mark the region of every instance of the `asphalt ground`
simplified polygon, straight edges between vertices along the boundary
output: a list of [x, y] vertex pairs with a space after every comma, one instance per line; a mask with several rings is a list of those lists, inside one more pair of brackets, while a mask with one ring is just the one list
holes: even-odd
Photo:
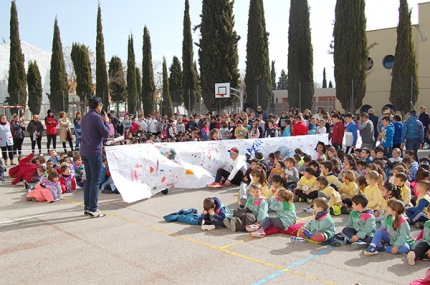
[[[348, 246], [342, 246], [337, 248], [306, 243], [300, 244], [291, 243], [289, 235], [277, 234], [263, 238], [252, 238], [245, 232], [233, 233], [225, 228], [202, 232], [199, 226], [165, 222], [163, 216], [181, 209], [196, 208], [201, 212], [203, 199], [209, 196], [216, 196], [231, 209], [236, 208], [238, 187], [226, 187], [220, 190], [202, 189], [170, 189], [168, 195], [158, 194], [150, 199], [130, 204], [123, 202], [119, 194], [99, 194], [99, 208], [108, 215], [103, 218], [90, 218], [83, 215], [83, 192], [80, 188], [77, 193], [64, 195], [64, 200], [50, 204], [26, 201], [23, 187], [10, 185], [10, 179], [6, 179], [6, 184], [0, 184], [0, 264], [1, 271], [0, 284], [203, 284], [208, 282], [218, 284], [367, 284], [408, 284], [412, 280], [424, 277], [430, 263], [421, 260], [413, 267], [407, 264], [406, 256], [383, 253], [370, 257], [364, 256], [361, 250], [357, 251]], [[309, 204], [296, 202], [298, 221], [309, 222], [310, 215], [302, 211]], [[347, 223], [348, 215], [334, 216], [337, 232]], [[417, 236], [420, 230], [411, 227], [412, 236]]]

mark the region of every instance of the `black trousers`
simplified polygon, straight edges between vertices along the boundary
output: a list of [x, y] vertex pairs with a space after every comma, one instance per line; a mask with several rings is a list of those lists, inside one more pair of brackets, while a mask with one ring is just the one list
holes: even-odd
[[[357, 234], [357, 232], [354, 228], [346, 227], [342, 229], [342, 236], [344, 236], [348, 241], [352, 242], [351, 237]], [[367, 243], [371, 243], [372, 241], [372, 237], [368, 236], [367, 236], [363, 239], [359, 239]]]
[[23, 141], [24, 141], [24, 138], [13, 138], [13, 148], [14, 154], [19, 155], [21, 154]]
[[414, 250], [415, 254], [416, 254], [416, 258], [414, 259], [427, 259], [429, 258], [427, 254], [426, 253], [429, 249], [430, 251], [430, 247], [426, 242], [422, 241], [417, 244]]
[[[66, 142], [62, 142], [62, 145], [65, 153], [67, 153]], [[74, 150], [73, 147], [73, 143], [71, 139], [69, 141], [68, 139], [69, 145], [72, 151]]]
[[52, 134], [54, 135], [47, 134], [47, 150], [48, 152], [52, 149], [50, 148], [51, 144], [51, 140], [52, 141], [53, 149], [56, 149], [56, 142], [57, 134]]
[[9, 158], [11, 160], [12, 160], [14, 155], [13, 154], [13, 146], [11, 145], [6, 145], [8, 146], [1, 147], [3, 159], [5, 160]]
[[303, 190], [295, 190], [295, 195], [296, 195], [300, 198], [305, 200], [309, 199], [313, 199], [311, 200], [318, 198], [318, 192], [320, 191], [312, 191], [308, 194], [310, 195], [306, 195]]
[[39, 154], [41, 154], [42, 150], [41, 148], [41, 144], [42, 136], [37, 136], [36, 140], [32, 141], [34, 140], [31, 141], [32, 153], [36, 152], [35, 151], [35, 148], [36, 142], [39, 150]]
[[[230, 174], [231, 173], [221, 168], [219, 170], [218, 168], [216, 175], [215, 182], [220, 182], [223, 177], [226, 181]], [[232, 184], [239, 185], [243, 179], [243, 173], [240, 171], [238, 171], [238, 172], [232, 180], [230, 181]]]

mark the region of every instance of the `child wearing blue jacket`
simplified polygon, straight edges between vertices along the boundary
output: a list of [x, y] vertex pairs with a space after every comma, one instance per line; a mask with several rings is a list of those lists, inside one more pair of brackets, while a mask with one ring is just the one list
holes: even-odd
[[[262, 237], [266, 236], [265, 230], [270, 226], [276, 227], [280, 229], [287, 229], [292, 225], [296, 224], [296, 210], [295, 206], [293, 202], [294, 194], [290, 190], [282, 189], [278, 191], [276, 198], [271, 198], [270, 206], [269, 207], [276, 212], [276, 217], [268, 217], [262, 221], [259, 225], [258, 223], [259, 229], [249, 234], [253, 237]], [[252, 227], [249, 228], [252, 229]]]
[[384, 149], [384, 156], [391, 158], [393, 146], [394, 132], [394, 127], [392, 123], [391, 122], [390, 117], [387, 116], [382, 119], [382, 122], [384, 127], [384, 131], [380, 133], [381, 144]]
[[406, 209], [406, 214], [409, 220], [410, 224], [414, 224], [418, 227], [421, 227], [423, 223], [424, 223], [428, 220], [427, 215], [427, 209], [429, 209], [430, 201], [430, 197], [428, 193], [430, 189], [430, 182], [426, 180], [421, 180], [416, 184], [416, 189], [420, 194], [416, 201], [416, 207], [410, 207]]
[[223, 205], [217, 197], [209, 197], [204, 199], [203, 204], [203, 208], [204, 208], [203, 212], [199, 217], [198, 222], [201, 226], [201, 230], [213, 230], [217, 227], [223, 227], [224, 225], [223, 220], [227, 217], [231, 217], [230, 211], [227, 207]]
[[229, 229], [234, 232], [244, 230], [246, 229], [246, 226], [252, 225], [256, 223], [260, 223], [267, 218], [268, 214], [268, 204], [262, 193], [262, 185], [258, 183], [252, 183], [249, 187], [249, 191], [251, 195], [243, 209], [239, 208], [234, 211], [232, 218], [225, 218], [223, 221], [224, 225]]

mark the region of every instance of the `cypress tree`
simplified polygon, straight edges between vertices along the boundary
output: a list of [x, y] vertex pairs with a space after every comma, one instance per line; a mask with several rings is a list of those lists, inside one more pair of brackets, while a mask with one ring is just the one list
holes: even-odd
[[272, 86], [272, 90], [276, 90], [276, 74], [275, 65], [275, 61], [271, 61], [271, 76]]
[[322, 88], [327, 88], [326, 72], [326, 71], [325, 67], [323, 70], [323, 77]]
[[36, 61], [30, 61], [28, 65], [27, 79], [28, 91], [29, 93], [28, 104], [31, 114], [39, 114], [40, 112], [42, 100], [42, 86], [40, 72]]
[[413, 109], [418, 97], [418, 88], [417, 67], [416, 58], [412, 36], [411, 13], [406, 0], [400, 0], [399, 15], [399, 23], [397, 27], [397, 43], [395, 51], [395, 63], [392, 70], [392, 78], [390, 96], [390, 102], [396, 106], [397, 110], [402, 111], [403, 113], [407, 112], [411, 109]]
[[202, 97], [200, 85], [200, 76], [197, 68], [197, 64], [195, 60], [193, 64], [194, 78], [195, 88], [194, 86], [195, 93], [195, 98], [196, 102], [200, 102]]
[[172, 100], [170, 96], [169, 79], [168, 75], [166, 61], [164, 56], [163, 58], [163, 64], [162, 68], [163, 78], [163, 96], [162, 109], [162, 113], [163, 115], [167, 114], [168, 115], [172, 114], [172, 109], [173, 111], [172, 104]]
[[76, 92], [81, 102], [84, 102], [92, 96], [93, 90], [92, 81], [91, 64], [89, 58], [89, 53], [88, 46], [87, 48], [84, 44], [72, 43], [71, 58], [76, 75], [76, 84], [77, 82]]
[[68, 111], [68, 87], [67, 76], [65, 68], [65, 64], [64, 60], [63, 51], [59, 28], [57, 18], [55, 18], [52, 51], [51, 61], [50, 78], [50, 90], [51, 92], [48, 96], [50, 102], [50, 106], [53, 111], [57, 113], [61, 111]]
[[98, 7], [97, 20], [97, 25], [96, 48], [96, 96], [102, 98], [104, 109], [108, 110], [109, 108], [108, 78], [106, 65], [105, 52], [103, 31], [101, 15], [101, 8], [99, 3]]
[[173, 58], [172, 63], [169, 69], [170, 73], [169, 80], [169, 89], [173, 107], [177, 107], [181, 105], [183, 102], [182, 77], [182, 73], [181, 64], [179, 60], [176, 56], [173, 56]]
[[366, 71], [368, 52], [366, 31], [365, 0], [345, 1], [337, 0], [335, 8], [335, 20], [333, 36], [334, 36], [334, 72], [336, 87], [336, 96], [345, 111], [354, 113], [361, 105], [366, 91]]
[[201, 35], [199, 45], [199, 57], [201, 86], [201, 90], [204, 103], [208, 110], [221, 109], [232, 104], [234, 97], [223, 99], [215, 99], [214, 92], [215, 83], [222, 82], [230, 82], [232, 88], [238, 86], [239, 73], [237, 68], [238, 62], [238, 55], [237, 46], [240, 38], [234, 29], [234, 24], [233, 7], [234, 1], [226, 0], [220, 0], [216, 1], [208, 0], [202, 0], [202, 12], [200, 28]]
[[153, 71], [152, 58], [152, 52], [150, 35], [148, 30], [146, 26], [144, 27], [143, 44], [143, 48], [142, 71], [142, 99], [144, 110], [145, 115], [149, 114], [153, 114], [155, 110], [155, 100], [154, 96], [155, 88]]
[[[127, 88], [125, 80], [124, 70], [121, 59], [117, 56], [113, 56], [109, 63], [109, 87], [111, 98], [113, 102], [124, 102], [126, 98], [126, 94]], [[128, 113], [133, 113], [136, 111], [128, 109]], [[133, 107], [136, 108], [136, 103]], [[134, 69], [131, 70], [134, 72]]]
[[128, 47], [127, 70], [127, 108], [128, 112], [134, 114], [140, 109], [137, 102], [138, 102], [137, 78], [136, 73], [136, 68], [133, 37], [131, 34], [128, 39]]
[[141, 74], [139, 68], [136, 66], [135, 70], [136, 78], [137, 93], [140, 97], [140, 95], [142, 91], [141, 78]]
[[288, 99], [290, 107], [297, 107], [302, 110], [312, 108], [314, 91], [313, 68], [313, 49], [311, 41], [308, 0], [291, 0], [290, 5], [289, 27], [288, 44], [289, 42], [288, 53]]
[[333, 84], [331, 80], [330, 79], [328, 88], [333, 88]]
[[247, 47], [246, 73], [245, 78], [247, 100], [251, 108], [256, 109], [257, 105], [262, 106], [263, 110], [267, 108], [272, 96], [272, 76], [270, 71], [268, 42], [268, 34], [266, 31], [263, 0], [251, 0], [250, 2], [248, 20]]
[[[15, 1], [11, 1], [10, 32], [10, 57], [9, 62], [8, 85], [8, 93], [10, 95], [6, 98], [5, 102], [10, 105], [20, 105], [25, 106], [27, 101], [26, 82], [26, 76], [24, 64], [24, 55], [22, 52], [20, 39], [19, 34], [19, 26], [17, 10]], [[18, 109], [12, 109], [11, 112], [15, 113]]]
[[195, 79], [195, 71], [193, 67], [193, 58], [194, 54], [193, 49], [193, 40], [191, 32], [191, 22], [189, 12], [189, 1], [185, 0], [185, 4], [183, 24], [183, 32], [182, 55], [182, 63], [183, 67], [182, 80], [182, 84], [184, 107], [188, 110], [189, 114], [194, 108], [196, 100], [195, 88], [196, 84]]
[[284, 69], [282, 69], [281, 72], [281, 74], [278, 81], [277, 85], [277, 89], [280, 90], [287, 90], [288, 88], [288, 78]]

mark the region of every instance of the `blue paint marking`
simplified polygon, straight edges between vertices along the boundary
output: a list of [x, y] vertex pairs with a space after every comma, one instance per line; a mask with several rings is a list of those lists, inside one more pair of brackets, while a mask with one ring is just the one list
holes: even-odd
[[[298, 267], [299, 266], [304, 264], [313, 259], [317, 258], [317, 257], [325, 254], [335, 249], [336, 248], [331, 246], [329, 247], [319, 251], [314, 254], [311, 255], [304, 259], [298, 261], [286, 267], [286, 269], [292, 270]], [[277, 272], [269, 275], [251, 284], [252, 285], [264, 284], [265, 283], [277, 277], [282, 274], [286, 273], [285, 271], [281, 270]]]

